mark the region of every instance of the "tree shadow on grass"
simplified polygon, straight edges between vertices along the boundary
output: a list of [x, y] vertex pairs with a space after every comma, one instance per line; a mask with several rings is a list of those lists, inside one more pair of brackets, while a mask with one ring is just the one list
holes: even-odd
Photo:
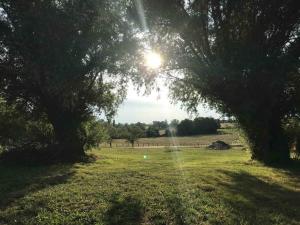
[[142, 223], [144, 213], [144, 209], [141, 203], [141, 201], [133, 197], [129, 196], [124, 198], [124, 199], [119, 196], [118, 194], [113, 194], [110, 200], [110, 206], [106, 213], [104, 217], [105, 224], [108, 225], [138, 225]]
[[73, 173], [72, 168], [72, 164], [57, 164], [59, 165], [45, 166], [28, 166], [6, 165], [0, 165], [0, 211], [5, 209], [15, 202], [29, 194], [45, 188], [49, 186], [60, 184], [66, 182]]
[[288, 188], [274, 183], [269, 182], [245, 172], [237, 172], [221, 171], [226, 175], [230, 177], [231, 181], [230, 183], [221, 182], [222, 187], [224, 188], [226, 193], [223, 197], [223, 199], [230, 209], [237, 224], [242, 222], [245, 224], [286, 224], [287, 220], [289, 225], [299, 224], [300, 218], [300, 192]]
[[300, 160], [298, 159], [292, 159], [289, 163], [281, 165], [272, 165], [272, 167], [278, 169], [282, 172], [292, 177], [299, 177], [300, 179]]
[[173, 195], [173, 196], [171, 195], [166, 198], [167, 205], [170, 212], [170, 213], [174, 219], [174, 224], [179, 225], [185, 225], [186, 223], [184, 220], [185, 213], [186, 210], [182, 204], [182, 199], [179, 198], [179, 196]]

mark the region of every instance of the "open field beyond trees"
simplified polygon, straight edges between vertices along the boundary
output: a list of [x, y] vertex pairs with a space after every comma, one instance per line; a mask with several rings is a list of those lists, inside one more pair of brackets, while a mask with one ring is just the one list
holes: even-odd
[[19, 166], [0, 166], [0, 224], [37, 224], [41, 225], [62, 224], [83, 224], [124, 225], [153, 224], [157, 225], [208, 224], [270, 224], [295, 225], [300, 223], [300, 173], [299, 168], [282, 169], [266, 167], [256, 162], [250, 161], [250, 155], [247, 151], [237, 148], [227, 151], [215, 151], [202, 149], [166, 148], [156, 149], [115, 149], [93, 150], [90, 154], [94, 155], [95, 160], [88, 163], [65, 164], [61, 165], [27, 167]]
[[[204, 135], [189, 136], [181, 137], [166, 137], [144, 138], [140, 138], [135, 142], [135, 147], [145, 147], [152, 146], [150, 147], [161, 146], [182, 146], [203, 147], [207, 146], [215, 141], [220, 140], [232, 145], [241, 145], [246, 143], [243, 138], [236, 128], [225, 128], [223, 129], [219, 129], [218, 134]], [[113, 147], [131, 147], [131, 144], [127, 140], [123, 139], [115, 139], [111, 142]], [[103, 147], [109, 147], [109, 143], [104, 143], [100, 145]]]

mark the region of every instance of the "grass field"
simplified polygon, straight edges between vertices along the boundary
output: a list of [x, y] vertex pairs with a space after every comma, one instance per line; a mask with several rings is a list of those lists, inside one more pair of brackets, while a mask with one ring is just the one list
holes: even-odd
[[34, 167], [0, 166], [0, 224], [36, 224], [43, 225], [60, 224], [69, 225], [75, 224], [132, 225], [161, 225], [166, 224], [170, 225], [225, 224], [260, 224], [265, 225], [272, 224], [293, 225], [300, 224], [300, 169], [276, 169], [266, 167], [258, 163], [249, 161], [249, 153], [238, 149], [226, 151], [211, 151], [202, 149], [182, 149], [162, 148], [160, 149], [108, 149], [91, 151], [96, 157], [95, 161], [88, 163], [79, 163], [70, 165], [38, 166]]
[[[135, 144], [136, 147], [159, 146], [196, 146], [203, 146], [211, 144], [213, 141], [220, 140], [224, 141], [229, 144], [241, 144], [243, 141], [236, 129], [230, 129], [219, 129], [219, 134], [206, 135], [202, 135], [182, 137], [167, 137], [145, 138], [140, 138]], [[112, 147], [121, 147], [132, 146], [124, 139], [115, 139], [112, 143]], [[107, 147], [109, 146], [108, 142], [101, 145]]]

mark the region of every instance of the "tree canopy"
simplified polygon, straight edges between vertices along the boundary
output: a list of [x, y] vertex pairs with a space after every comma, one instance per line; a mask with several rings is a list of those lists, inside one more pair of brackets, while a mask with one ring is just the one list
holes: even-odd
[[95, 112], [104, 113], [109, 117], [113, 115], [117, 106], [123, 99], [129, 71], [133, 61], [136, 43], [131, 34], [130, 24], [126, 20], [126, 8], [122, 1], [82, 0], [75, 1], [63, 0], [51, 0], [47, 1], [35, 0], [26, 1], [16, 0], [1, 0], [0, 5], [0, 25], [1, 29], [0, 38], [0, 49], [1, 95], [6, 99], [7, 103], [13, 103], [23, 110], [37, 115], [45, 113], [54, 130], [56, 141], [67, 157], [83, 154], [83, 147], [86, 141], [86, 135], [82, 124]]
[[300, 32], [300, 11], [298, 0], [263, 1], [243, 0], [233, 1], [201, 0], [192, 1], [174, 0], [161, 1], [151, 0], [145, 2], [145, 12], [152, 38], [152, 45], [160, 49], [166, 59], [165, 72], [171, 79], [170, 83], [173, 98], [182, 102], [190, 110], [196, 109], [197, 105], [203, 101], [208, 103], [222, 112], [235, 117], [247, 135], [254, 157], [265, 162], [285, 161], [289, 159], [288, 141], [281, 122], [285, 117], [298, 112], [296, 108], [299, 97], [297, 84], [299, 80]]

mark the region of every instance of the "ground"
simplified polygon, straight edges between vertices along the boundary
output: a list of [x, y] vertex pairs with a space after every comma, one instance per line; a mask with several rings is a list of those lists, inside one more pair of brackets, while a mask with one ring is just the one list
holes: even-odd
[[62, 224], [83, 224], [90, 225], [94, 224], [113, 225], [161, 225], [166, 224], [170, 225], [225, 224], [273, 224], [292, 225], [300, 224], [300, 168], [283, 169], [266, 167], [256, 162], [250, 161], [250, 156], [248, 152], [238, 148], [226, 151], [205, 150], [200, 148], [190, 149], [165, 148], [157, 149], [119, 149], [96, 149], [89, 153], [96, 156], [95, 161], [77, 164], [27, 167], [21, 166], [0, 166], [0, 224], [37, 224], [41, 225]]

